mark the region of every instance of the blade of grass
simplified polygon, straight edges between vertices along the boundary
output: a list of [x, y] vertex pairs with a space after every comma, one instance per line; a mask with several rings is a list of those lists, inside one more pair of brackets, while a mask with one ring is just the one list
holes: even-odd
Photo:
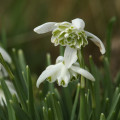
[[12, 79], [13, 81], [14, 77], [14, 76], [7, 64], [4, 60], [0, 52], [0, 62], [4, 67], [8, 73], [11, 80]]
[[28, 66], [26, 66], [27, 79], [28, 83], [28, 110], [30, 115], [32, 119], [33, 120], [35, 120], [35, 115], [34, 102], [33, 93], [32, 82], [30, 74], [30, 70]]
[[74, 103], [72, 108], [71, 119], [72, 120], [74, 120], [75, 116], [75, 113], [78, 102], [79, 95], [80, 89], [80, 83], [77, 84], [77, 89], [75, 98]]
[[103, 113], [101, 113], [100, 118], [100, 120], [106, 120], [106, 119]]
[[106, 55], [108, 59], [109, 63], [110, 62], [111, 48], [111, 39], [112, 35], [113, 25], [116, 21], [116, 17], [112, 17], [109, 22], [108, 25], [107, 29], [107, 33], [106, 37], [107, 35], [106, 42]]
[[2, 88], [3, 89], [6, 100], [7, 104], [8, 114], [9, 120], [16, 120], [15, 115], [15, 113], [10, 103], [10, 101], [12, 98], [12, 96], [4, 80], [2, 78], [1, 82]]

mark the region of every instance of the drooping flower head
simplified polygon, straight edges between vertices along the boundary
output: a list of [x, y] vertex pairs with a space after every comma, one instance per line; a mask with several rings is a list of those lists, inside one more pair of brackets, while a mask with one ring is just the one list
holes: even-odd
[[84, 25], [81, 24], [85, 24], [83, 23], [85, 22], [80, 19], [82, 21], [78, 21], [81, 22], [81, 23], [77, 25], [73, 23], [77, 20], [72, 20], [72, 23], [67, 22], [57, 23], [54, 25], [58, 28], [55, 28], [52, 32], [52, 36], [51, 40], [53, 44], [54, 43], [56, 45], [61, 44], [59, 45], [65, 46], [69, 45], [70, 47], [77, 48], [81, 48], [81, 47], [86, 45], [88, 44], [87, 37], [87, 36], [84, 31]]
[[85, 22], [81, 19], [77, 18], [73, 20], [72, 19], [72, 23], [68, 22], [58, 22], [60, 23], [52, 22], [48, 22], [37, 27], [33, 30], [37, 33], [40, 34], [46, 33], [51, 31], [52, 33], [51, 42], [54, 43], [55, 46], [59, 45], [64, 46], [66, 46], [64, 57], [60, 56], [56, 59], [56, 63], [57, 64], [48, 66], [45, 71], [43, 71], [37, 81], [37, 87], [39, 86], [41, 82], [42, 82], [46, 79], [50, 82], [58, 81], [58, 85], [63, 85], [61, 86], [66, 87], [71, 79], [73, 78], [71, 77], [75, 77], [79, 74], [90, 80], [95, 81], [94, 77], [87, 71], [85, 69], [81, 68], [80, 67], [79, 63], [77, 63], [77, 59], [78, 59], [77, 55], [77, 51], [84, 47], [88, 44], [88, 41], [89, 39], [96, 44], [99, 48], [101, 53], [104, 54], [105, 52], [105, 48], [103, 44], [99, 38], [91, 33], [88, 32], [84, 30], [85, 26]]
[[36, 86], [39, 87], [39, 86], [44, 80], [48, 80], [49, 82], [53, 82], [57, 81], [58, 85], [60, 86], [67, 87], [68, 83], [74, 78], [78, 78], [77, 77], [79, 74], [92, 81], [95, 81], [95, 78], [86, 70], [82, 68], [80, 68], [79, 63], [75, 62], [77, 61], [77, 53], [76, 49], [72, 48], [71, 48], [67, 46], [65, 50], [64, 57], [63, 56], [59, 56], [56, 60], [56, 64], [55, 65], [51, 65], [46, 68], [39, 77], [37, 81]]
[[48, 22], [35, 28], [35, 29], [33, 30], [39, 34], [41, 34], [52, 31], [52, 33], [51, 42], [54, 43], [55, 46], [60, 45], [64, 46], [68, 46], [72, 48], [79, 49], [81, 49], [81, 47], [85, 47], [88, 43], [88, 38], [92, 41], [100, 48], [100, 52], [103, 54], [105, 53], [105, 49], [103, 44], [99, 38], [91, 33], [88, 32], [84, 30], [85, 26], [85, 22], [81, 19], [77, 18], [73, 20], [72, 19], [72, 23], [68, 22], [62, 22], [58, 23], [54, 22]]

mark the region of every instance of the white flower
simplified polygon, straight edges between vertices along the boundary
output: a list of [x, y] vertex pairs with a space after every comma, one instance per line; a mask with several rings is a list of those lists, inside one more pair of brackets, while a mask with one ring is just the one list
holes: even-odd
[[6, 62], [11, 63], [11, 58], [7, 52], [1, 47], [0, 48], [0, 52]]
[[87, 71], [85, 69], [81, 68], [80, 67], [78, 63], [76, 62], [77, 60], [77, 53], [76, 49], [72, 48], [68, 46], [67, 46], [65, 50], [64, 57], [60, 56], [56, 59], [56, 63], [55, 65], [51, 65], [46, 68], [39, 77], [37, 81], [36, 86], [39, 87], [39, 86], [43, 81], [47, 79], [49, 82], [53, 82], [57, 81], [59, 86], [62, 85], [64, 87], [66, 87], [72, 78], [74, 77], [76, 78], [78, 74], [79, 74], [90, 80], [95, 81], [94, 77]]
[[88, 32], [84, 30], [85, 26], [85, 24], [83, 20], [78, 18], [77, 18], [73, 20], [72, 19], [72, 23], [66, 22], [62, 22], [58, 23], [54, 22], [48, 22], [39, 26], [34, 29], [35, 32], [39, 34], [47, 33], [48, 32], [52, 31], [52, 35], [51, 42], [55, 44], [55, 46], [61, 44], [59, 45], [65, 46], [69, 46], [73, 48], [80, 49], [83, 45], [83, 47], [87, 45], [88, 43], [87, 37], [88, 38], [93, 42], [100, 48], [100, 51], [103, 55], [105, 52], [105, 48], [101, 40], [96, 36], [91, 33]]
[[[12, 83], [10, 81], [6, 80], [5, 81], [5, 82], [11, 94], [14, 95], [14, 94], [18, 97], [14, 87]], [[1, 87], [0, 89], [0, 104], [3, 106], [5, 102], [6, 105], [6, 101], [4, 93]], [[1, 82], [0, 84], [1, 86]], [[4, 100], [4, 103], [3, 102]]]
[[[0, 52], [3, 58], [6, 62], [10, 64], [12, 62], [11, 58], [7, 52], [1, 47], [0, 48]], [[7, 72], [1, 63], [0, 64], [0, 77], [5, 76], [9, 75], [8, 74]]]

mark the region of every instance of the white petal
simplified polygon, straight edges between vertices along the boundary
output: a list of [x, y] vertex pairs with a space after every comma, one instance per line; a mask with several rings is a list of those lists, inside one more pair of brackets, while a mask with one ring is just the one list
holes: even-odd
[[13, 83], [7, 80], [5, 80], [6, 85], [7, 85], [9, 90], [12, 95], [14, 94], [18, 97], [14, 87]]
[[[18, 99], [18, 96], [13, 85], [13, 83], [7, 80], [5, 80], [5, 82], [9, 90], [12, 95], [15, 94], [17, 97]], [[1, 88], [0, 90], [0, 104], [3, 105], [4, 105], [3, 102], [4, 101], [6, 105], [6, 101], [3, 90]], [[1, 82], [0, 84], [1, 86]], [[2, 99], [3, 99], [3, 100], [2, 101]]]
[[71, 69], [77, 73], [80, 74], [86, 78], [92, 81], [95, 81], [95, 79], [92, 74], [87, 71], [86, 70], [79, 67], [73, 66], [71, 66]]
[[11, 58], [7, 52], [1, 47], [0, 48], [0, 52], [6, 62], [11, 63], [12, 59], [11, 61]]
[[68, 70], [64, 65], [61, 70], [61, 72], [60, 76], [58, 76], [57, 80], [58, 78], [58, 85], [61, 86], [62, 84], [63, 87], [67, 87], [70, 80], [70, 74]]
[[95, 43], [99, 48], [101, 53], [104, 54], [105, 53], [105, 49], [104, 45], [100, 39], [96, 36], [93, 34], [89, 32], [85, 31], [86, 35], [91, 38], [90, 39], [93, 43], [94, 41], [94, 45]]
[[9, 76], [8, 75], [8, 74], [6, 70], [3, 66], [4, 65], [1, 65], [2, 75], [5, 77]]
[[56, 63], [59, 63], [64, 61], [64, 57], [62, 56], [58, 56], [56, 60]]
[[4, 101], [6, 105], [6, 101], [4, 93], [2, 89], [0, 89], [0, 105], [4, 106], [3, 100]]
[[62, 65], [62, 63], [59, 63], [55, 65], [51, 65], [47, 67], [45, 71], [43, 71], [41, 75], [39, 77], [37, 81], [36, 85], [38, 88], [40, 84], [47, 78], [51, 76], [60, 70], [60, 69]]
[[46, 33], [51, 31], [55, 28], [57, 28], [55, 26], [56, 22], [49, 22], [45, 23], [35, 28], [34, 27], [34, 32], [37, 32], [35, 33], [41, 34]]
[[79, 67], [80, 67], [79, 63], [77, 62], [76, 62], [72, 65]]
[[77, 77], [77, 73], [75, 72], [71, 69], [69, 69], [69, 71], [72, 79], [74, 76], [75, 80]]
[[82, 19], [78, 18], [74, 19], [72, 21], [73, 26], [74, 26], [78, 29], [84, 29], [85, 25], [85, 23]]
[[77, 58], [77, 50], [68, 46], [67, 46], [64, 53], [64, 58], [65, 66], [68, 68], [70, 68], [72, 64], [76, 62]]

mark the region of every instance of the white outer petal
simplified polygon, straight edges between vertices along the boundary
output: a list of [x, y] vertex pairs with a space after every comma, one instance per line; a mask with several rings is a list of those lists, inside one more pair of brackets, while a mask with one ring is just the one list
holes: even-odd
[[64, 80], [65, 84], [66, 85], [62, 85], [63, 87], [67, 87], [70, 80], [70, 74], [67, 68], [63, 65], [61, 70], [61, 74], [59, 75], [57, 79], [58, 79], [58, 85], [61, 86], [61, 84], [62, 80]]
[[7, 71], [6, 70], [3, 65], [1, 65], [2, 75], [5, 77], [9, 76], [8, 75]]
[[7, 85], [9, 90], [12, 95], [14, 94], [18, 97], [17, 93], [14, 87], [13, 83], [7, 80], [5, 80], [6, 85]]
[[3, 100], [4, 101], [6, 105], [6, 101], [4, 93], [2, 89], [0, 89], [0, 105], [4, 106]]
[[62, 66], [62, 63], [59, 63], [55, 65], [51, 65], [46, 68], [46, 71], [45, 69], [39, 77], [37, 81], [36, 85], [38, 88], [40, 84], [47, 78], [51, 76], [58, 71], [59, 71]]
[[72, 79], [72, 77], [78, 78], [77, 77], [77, 73], [71, 69], [69, 69], [69, 71]]
[[105, 49], [104, 45], [100, 39], [96, 36], [93, 34], [89, 32], [85, 31], [86, 35], [89, 37], [91, 37], [90, 40], [99, 47], [101, 53], [104, 54], [105, 53]]
[[[16, 92], [12, 82], [11, 82], [7, 80], [5, 80], [5, 82], [9, 90], [12, 95], [15, 94], [17, 97], [18, 98], [17, 92]], [[4, 93], [2, 89], [0, 89], [0, 104], [3, 105], [5, 105], [3, 103], [4, 100], [5, 104], [7, 104], [6, 101]], [[0, 84], [1, 86], [1, 82]], [[3, 101], [2, 100], [3, 98]]]
[[78, 29], [84, 29], [85, 25], [85, 23], [82, 19], [78, 18], [74, 19], [72, 21], [73, 26], [74, 26]]
[[63, 62], [64, 61], [64, 57], [62, 56], [58, 56], [56, 60], [56, 63]]
[[41, 34], [49, 32], [56, 28], [55, 26], [56, 22], [49, 22], [45, 23], [35, 28], [34, 27], [34, 32], [39, 33], [37, 34]]
[[92, 81], [95, 81], [95, 79], [92, 74], [87, 71], [86, 70], [79, 67], [73, 66], [71, 66], [71, 69], [77, 73], [80, 74], [86, 78]]
[[0, 52], [6, 62], [11, 63], [12, 59], [11, 61], [11, 58], [7, 52], [1, 47], [0, 48]]
[[72, 48], [68, 46], [65, 48], [64, 57], [65, 66], [68, 68], [70, 68], [72, 64], [76, 62], [77, 60], [77, 49]]

